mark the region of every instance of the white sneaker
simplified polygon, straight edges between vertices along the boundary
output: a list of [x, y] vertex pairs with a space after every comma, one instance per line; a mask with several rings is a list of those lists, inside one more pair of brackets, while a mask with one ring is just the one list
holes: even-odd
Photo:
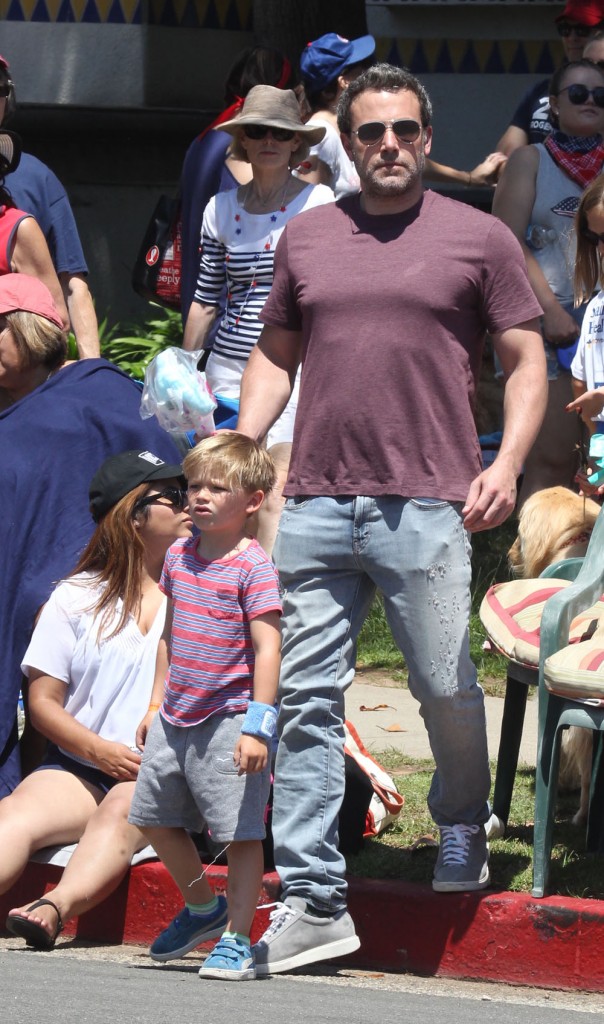
[[277, 903], [270, 916], [270, 925], [262, 937], [252, 948], [258, 977], [284, 972], [319, 961], [341, 956], [354, 952], [360, 947], [360, 941], [355, 931], [352, 919], [346, 910], [342, 910], [330, 917], [319, 917], [306, 913], [307, 905], [303, 899], [291, 895], [282, 903]]

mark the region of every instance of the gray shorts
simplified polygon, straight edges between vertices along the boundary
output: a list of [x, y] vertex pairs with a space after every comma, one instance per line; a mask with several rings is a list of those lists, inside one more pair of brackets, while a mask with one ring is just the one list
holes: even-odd
[[265, 814], [270, 786], [270, 760], [264, 772], [239, 776], [233, 761], [233, 751], [241, 733], [244, 714], [214, 715], [198, 726], [177, 727], [167, 722], [157, 713], [148, 734], [128, 820], [133, 824], [143, 826], [183, 827], [191, 831], [200, 832], [205, 822], [214, 841], [220, 843], [233, 841], [262, 840], [265, 836]]

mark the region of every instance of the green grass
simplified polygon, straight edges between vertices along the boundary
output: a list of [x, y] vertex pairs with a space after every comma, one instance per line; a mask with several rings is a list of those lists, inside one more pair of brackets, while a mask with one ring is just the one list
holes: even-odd
[[[379, 753], [376, 758], [393, 774], [398, 788], [405, 798], [405, 804], [396, 823], [379, 837], [365, 841], [364, 849], [358, 854], [347, 858], [348, 873], [362, 877], [395, 878], [410, 882], [430, 884], [437, 852], [438, 830], [429, 815], [426, 802], [433, 769], [432, 761], [415, 761], [392, 749]], [[604, 866], [602, 857], [585, 853], [585, 828], [572, 826], [571, 819], [578, 806], [579, 794], [563, 794], [559, 801], [555, 830], [549, 889], [550, 894], [588, 898], [604, 899]], [[505, 838], [491, 841], [491, 874], [494, 887], [502, 890], [529, 892], [532, 884], [532, 827], [534, 812], [534, 768], [520, 767], [517, 774], [508, 830]]]
[[[485, 635], [478, 613], [483, 598], [490, 584], [511, 578], [507, 561], [507, 552], [516, 535], [516, 524], [514, 519], [493, 530], [477, 534], [473, 537], [472, 612], [470, 623], [470, 645], [471, 655], [477, 667], [480, 682], [489, 694], [503, 696], [507, 660], [501, 655], [483, 650]], [[394, 678], [404, 683], [406, 676], [406, 667], [403, 657], [394, 644], [385, 616], [382, 601], [378, 596], [360, 634], [358, 648], [358, 665], [364, 668], [387, 670], [392, 673]]]

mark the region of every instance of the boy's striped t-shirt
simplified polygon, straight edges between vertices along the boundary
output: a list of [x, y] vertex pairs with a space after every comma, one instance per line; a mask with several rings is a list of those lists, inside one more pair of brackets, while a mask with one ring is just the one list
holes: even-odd
[[268, 611], [282, 611], [277, 573], [274, 566], [255, 539], [245, 550], [223, 560], [206, 561], [196, 553], [198, 538], [187, 538], [172, 545], [167, 553], [159, 587], [173, 602], [170, 664], [161, 712], [165, 719], [178, 727], [198, 724], [213, 715], [245, 711], [253, 695], [254, 653], [249, 622]]

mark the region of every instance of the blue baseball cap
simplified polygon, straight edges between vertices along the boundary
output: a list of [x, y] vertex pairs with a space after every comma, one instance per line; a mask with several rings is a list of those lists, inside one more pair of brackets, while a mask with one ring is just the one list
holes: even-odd
[[370, 35], [363, 36], [353, 40], [348, 40], [334, 33], [327, 33], [316, 40], [308, 43], [300, 58], [300, 67], [304, 83], [312, 92], [319, 91], [335, 79], [348, 67], [366, 60], [374, 54], [376, 45], [374, 37]]

